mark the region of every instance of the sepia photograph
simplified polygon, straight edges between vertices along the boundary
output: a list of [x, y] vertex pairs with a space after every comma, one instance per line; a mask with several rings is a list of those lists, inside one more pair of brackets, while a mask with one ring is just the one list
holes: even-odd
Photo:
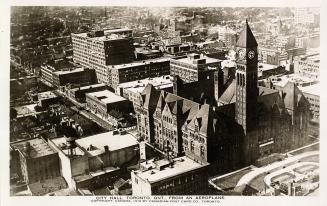
[[320, 95], [323, 88], [320, 84], [320, 36], [322, 20], [320, 7], [274, 6], [270, 7], [224, 6], [132, 6], [117, 6], [108, 4], [99, 6], [68, 5], [10, 5], [8, 25], [9, 30], [9, 64], [7, 80], [9, 93], [7, 106], [8, 117], [3, 123], [9, 125], [6, 147], [9, 154], [5, 169], [9, 171], [7, 192], [9, 197], [28, 196], [87, 196], [96, 202], [99, 196], [105, 200], [110, 197], [131, 202], [152, 197], [187, 202], [187, 196], [203, 203], [203, 199], [219, 203], [218, 199], [245, 196], [274, 196], [283, 197], [298, 196], [312, 198], [320, 198]]

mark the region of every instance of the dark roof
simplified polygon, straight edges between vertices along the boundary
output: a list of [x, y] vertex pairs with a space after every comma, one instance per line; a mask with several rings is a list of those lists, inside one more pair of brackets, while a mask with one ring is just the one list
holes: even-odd
[[[207, 136], [208, 132], [208, 124], [212, 123], [212, 121], [214, 113], [212, 110], [212, 106], [211, 108], [208, 104], [203, 104], [200, 109], [188, 125], [188, 127], [194, 129], [196, 125], [197, 126], [198, 126], [200, 132], [206, 134]], [[209, 128], [211, 126], [210, 124]]]
[[245, 25], [243, 29], [240, 34], [239, 38], [236, 44], [237, 47], [249, 48], [253, 47], [257, 47], [258, 45], [254, 36], [249, 26], [247, 20]]
[[155, 88], [152, 84], [147, 84], [145, 88], [144, 89], [141, 94], [143, 101], [143, 106], [146, 108], [150, 107], [154, 107], [158, 104], [157, 103], [159, 96], [160, 92], [157, 90]]
[[234, 79], [227, 89], [226, 89], [222, 95], [219, 99], [219, 102], [223, 104], [227, 104], [234, 103], [236, 101], [235, 94], [236, 84], [236, 80]]

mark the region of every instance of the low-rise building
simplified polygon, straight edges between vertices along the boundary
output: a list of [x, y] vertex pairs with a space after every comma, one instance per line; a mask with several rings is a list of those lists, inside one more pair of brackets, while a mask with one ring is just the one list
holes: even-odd
[[106, 90], [107, 88], [107, 87], [104, 83], [100, 83], [98, 84], [94, 84], [86, 86], [69, 89], [67, 92], [67, 95], [71, 98], [72, 98], [77, 101], [83, 103], [85, 103], [86, 99], [86, 93], [90, 93], [99, 91]]
[[22, 179], [28, 184], [36, 182], [42, 180], [53, 178], [60, 176], [60, 172], [59, 163], [58, 153], [50, 147], [46, 141], [40, 138], [35, 138], [37, 139], [33, 139], [12, 143], [10, 146], [13, 152], [17, 154], [18, 159], [17, 160], [21, 171]]
[[158, 77], [164, 75], [169, 75], [170, 71], [170, 65], [169, 67], [170, 60], [167, 58], [159, 58], [161, 59], [156, 59], [146, 60], [139, 62], [135, 62], [127, 64], [113, 65], [109, 67], [109, 68], [111, 75], [111, 85], [109, 85], [115, 89], [121, 83], [123, 83], [138, 80], [140, 79]]
[[278, 75], [270, 77], [269, 78], [271, 81], [275, 89], [279, 90], [285, 86], [288, 82], [291, 82], [298, 86], [303, 87], [304, 87], [315, 84], [319, 81], [315, 80], [313, 80], [307, 77], [300, 76], [299, 74], [289, 74], [285, 75]]
[[267, 78], [274, 75], [285, 74], [286, 72], [285, 67], [275, 65], [267, 64], [259, 64], [258, 69], [258, 78], [261, 79]]
[[183, 81], [188, 82], [200, 81], [204, 79], [202, 78], [207, 78], [208, 72], [210, 72], [210, 68], [217, 68], [221, 66], [221, 60], [216, 59], [208, 57], [203, 55], [192, 53], [187, 56], [171, 59], [170, 64], [170, 72], [171, 76], [178, 75]]
[[38, 93], [38, 106], [39, 106], [43, 108], [45, 108], [52, 104], [54, 104], [58, 102], [59, 98], [56, 94], [51, 91], [47, 91], [47, 92]]
[[130, 134], [123, 131], [118, 132], [114, 131], [104, 133], [79, 139], [68, 138], [64, 137], [49, 140], [49, 144], [57, 150], [59, 155], [62, 175], [68, 183], [69, 187], [74, 189], [87, 188], [91, 190], [112, 184], [120, 177], [118, 177], [121, 172], [120, 167], [134, 158], [137, 157], [138, 151], [138, 144], [135, 138]]
[[320, 113], [320, 85], [319, 83], [304, 87], [299, 87], [303, 94], [309, 102], [310, 104], [310, 109], [312, 112], [314, 120], [315, 119], [319, 119]]
[[109, 121], [114, 125], [116, 125], [119, 120], [117, 117], [120, 118], [120, 116], [115, 116], [117, 115], [112, 116], [112, 111], [117, 111], [121, 113], [127, 114], [133, 111], [133, 108], [131, 102], [124, 98], [108, 90], [102, 90], [104, 91], [100, 91], [86, 94], [86, 106], [95, 114], [96, 114]]
[[185, 156], [181, 157], [170, 160], [165, 159], [156, 161], [150, 161], [144, 162], [142, 166], [143, 170], [132, 171], [131, 175], [132, 185], [132, 191], [133, 195], [188, 195], [205, 194], [208, 186], [208, 174], [207, 170], [209, 164], [202, 164], [198, 163], [191, 159]]
[[96, 75], [94, 69], [82, 68], [74, 68], [73, 70], [59, 71], [57, 71], [53, 72], [53, 86], [59, 88], [68, 84], [73, 85], [79, 85], [77, 86], [84, 85], [88, 85], [97, 83]]
[[281, 62], [285, 62], [288, 58], [288, 55], [286, 51], [279, 50], [275, 48], [258, 47], [258, 57], [261, 62], [265, 64], [281, 65]]
[[58, 60], [49, 61], [48, 63], [41, 66], [41, 79], [40, 77], [41, 82], [42, 82], [48, 86], [52, 87], [53, 85], [53, 72], [58, 71], [65, 70], [69, 70], [74, 68], [75, 66], [76, 65], [71, 62], [63, 59], [56, 59]]
[[168, 75], [164, 75], [164, 76], [152, 78], [148, 78], [135, 81], [128, 82], [119, 84], [117, 88], [116, 89], [116, 93], [121, 96], [122, 96], [134, 103], [138, 100], [138, 95], [143, 91], [147, 84], [149, 84], [153, 85], [156, 89], [160, 90], [171, 91], [172, 93], [173, 87], [172, 77]]
[[294, 73], [298, 74], [304, 77], [307, 77], [314, 80], [319, 80], [320, 72], [320, 55], [318, 54], [313, 54], [309, 55], [299, 57], [296, 57], [294, 61]]

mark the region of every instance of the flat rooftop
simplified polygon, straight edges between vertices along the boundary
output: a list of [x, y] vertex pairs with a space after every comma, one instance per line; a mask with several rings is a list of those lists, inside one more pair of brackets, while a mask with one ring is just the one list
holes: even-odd
[[[185, 156], [177, 158], [176, 159], [175, 157], [173, 167], [168, 166], [161, 170], [159, 170], [156, 168], [144, 171], [136, 171], [135, 174], [136, 175], [141, 178], [145, 180], [147, 179], [150, 182], [155, 182], [169, 178], [183, 173], [201, 168], [206, 166], [208, 165], [202, 165]], [[160, 160], [155, 162], [151, 162], [151, 164], [157, 165], [165, 162], [165, 160]]]
[[92, 150], [88, 151], [87, 151], [90, 155], [95, 156], [96, 156], [105, 152], [104, 147], [104, 146], [108, 146], [109, 151], [113, 151], [118, 150], [129, 147], [138, 145], [136, 138], [132, 135], [128, 133], [123, 134], [119, 134], [113, 135], [113, 131], [103, 133], [83, 138], [75, 140], [78, 145], [86, 150], [92, 145]]
[[26, 105], [15, 107], [16, 112], [17, 110], [17, 115], [20, 116], [30, 115], [35, 113], [36, 112], [35, 110], [35, 106], [38, 104], [28, 104], [30, 105]]
[[[130, 32], [134, 30], [126, 28], [118, 28], [116, 29], [108, 29], [104, 30], [104, 35], [109, 35], [115, 33], [124, 32], [128, 32], [126, 31]], [[83, 37], [87, 37], [87, 32], [83, 33], [75, 33], [74, 35], [80, 36]], [[98, 37], [93, 37], [96, 38]], [[90, 38], [92, 38], [91, 36]]]
[[315, 95], [320, 96], [321, 91], [320, 88], [320, 83], [316, 83], [318, 84], [315, 84], [303, 87], [299, 87], [300, 90], [304, 93]]
[[102, 91], [95, 92], [89, 93], [87, 93], [86, 96], [90, 96], [97, 99], [102, 102], [106, 104], [118, 102], [125, 101], [126, 99], [108, 90], [104, 90]]
[[57, 71], [53, 72], [54, 74], [61, 75], [74, 73], [81, 72], [88, 70], [90, 70], [85, 68], [79, 67], [79, 68], [75, 68], [70, 70], [65, 70]]
[[95, 84], [81, 87], [73, 88], [72, 87], [71, 91], [86, 90], [90, 89], [91, 88], [95, 88], [107, 86], [103, 83], [97, 83], [99, 84]]
[[258, 70], [261, 71], [267, 71], [275, 69], [279, 67], [278, 65], [274, 65], [270, 64], [260, 63], [258, 66]]
[[60, 60], [56, 60], [48, 62], [47, 64], [52, 67], [56, 69], [54, 70], [60, 70], [70, 68], [74, 68], [75, 66], [75, 64], [69, 61], [62, 59], [58, 59]]
[[304, 83], [312, 83], [316, 81], [307, 77], [303, 77], [297, 74], [289, 74], [287, 75], [278, 76], [278, 81], [274, 80], [272, 82], [274, 86], [284, 87], [289, 81], [292, 82], [296, 83], [300, 85]]
[[159, 89], [163, 88], [172, 87], [173, 85], [172, 81], [172, 77], [169, 75], [164, 75], [164, 76], [152, 78], [148, 78], [140, 80], [123, 83], [119, 84], [118, 86], [119, 88], [123, 88], [133, 92], [142, 92], [146, 85], [148, 84], [152, 84], [155, 88]]
[[[66, 137], [62, 137], [58, 138], [55, 138], [48, 141], [52, 141], [65, 155], [68, 155], [69, 150], [67, 148], [67, 144]], [[85, 155], [84, 151], [81, 148], [77, 147], [75, 149], [76, 154], [75, 152], [76, 157], [77, 156], [81, 156]]]
[[[184, 58], [174, 59], [174, 61], [178, 61], [186, 64], [196, 65], [198, 65], [193, 63], [194, 60], [199, 60], [197, 59], [191, 59], [190, 56], [196, 55], [192, 53], [185, 57]], [[200, 55], [200, 58], [198, 59], [206, 59], [206, 60], [205, 64], [209, 64], [214, 63], [222, 62], [222, 60], [217, 59], [209, 57], [204, 55]]]
[[150, 59], [146, 60], [140, 61], [135, 62], [126, 64], [114, 65], [109, 66], [109, 68], [120, 70], [118, 69], [124, 69], [134, 67], [145, 65], [156, 63], [167, 62], [165, 61], [170, 61], [170, 59], [168, 58], [163, 57], [163, 58]]
[[57, 97], [57, 95], [51, 91], [45, 91], [47, 92], [38, 93], [38, 99], [40, 100], [44, 99], [48, 99]]
[[[30, 140], [13, 143], [10, 145], [14, 148], [22, 152], [25, 157], [36, 158], [45, 156], [50, 155], [56, 153], [48, 144], [46, 141], [40, 138], [35, 138], [37, 139], [32, 139]], [[28, 143], [29, 145], [29, 151], [30, 151], [28, 155], [28, 153], [25, 149], [25, 148]]]
[[72, 178], [77, 182], [82, 182], [93, 178], [94, 177], [109, 173], [116, 171], [120, 169], [119, 167], [113, 167], [109, 166], [111, 167], [106, 167], [101, 170], [94, 171], [90, 171], [89, 174], [83, 174], [75, 176]]

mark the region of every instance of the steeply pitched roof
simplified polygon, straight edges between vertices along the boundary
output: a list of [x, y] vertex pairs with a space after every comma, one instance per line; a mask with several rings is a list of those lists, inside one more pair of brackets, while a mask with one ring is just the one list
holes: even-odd
[[146, 108], [151, 107], [156, 107], [160, 92], [157, 90], [155, 88], [152, 84], [147, 84], [143, 91], [142, 91], [141, 95], [144, 100], [144, 104], [142, 105]]
[[208, 125], [210, 120], [212, 120], [212, 118], [208, 117], [213, 115], [213, 113], [212, 108], [207, 104], [203, 104], [200, 109], [188, 125], [189, 128], [195, 129], [196, 124], [197, 125], [200, 132], [206, 134], [208, 133]]
[[223, 104], [227, 104], [234, 103], [236, 100], [235, 94], [236, 84], [236, 80], [234, 79], [232, 83], [229, 86], [224, 92], [220, 98], [219, 97], [219, 102]]
[[249, 48], [253, 47], [257, 47], [258, 45], [254, 36], [249, 26], [247, 20], [245, 25], [243, 29], [240, 34], [239, 38], [236, 44], [237, 47]]

